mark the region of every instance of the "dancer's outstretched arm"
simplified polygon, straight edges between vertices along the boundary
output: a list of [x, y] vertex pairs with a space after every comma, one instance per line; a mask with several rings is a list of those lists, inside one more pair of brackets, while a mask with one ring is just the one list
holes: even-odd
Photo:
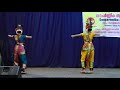
[[26, 34], [26, 38], [32, 39], [31, 38], [33, 37], [31, 36], [27, 36]]
[[13, 38], [15, 35], [9, 35], [7, 36]]
[[83, 36], [82, 35], [82, 33], [80, 34], [71, 35], [72, 38], [77, 37]]

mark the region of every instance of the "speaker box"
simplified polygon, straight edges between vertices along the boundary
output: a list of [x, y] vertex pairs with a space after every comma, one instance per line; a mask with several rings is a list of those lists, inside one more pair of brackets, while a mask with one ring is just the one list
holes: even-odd
[[21, 74], [20, 67], [18, 66], [0, 66], [0, 78], [21, 78], [22, 77]]

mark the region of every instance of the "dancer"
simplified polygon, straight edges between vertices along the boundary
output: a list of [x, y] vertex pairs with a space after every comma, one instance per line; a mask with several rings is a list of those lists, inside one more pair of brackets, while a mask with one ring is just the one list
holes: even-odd
[[25, 73], [26, 66], [27, 64], [27, 60], [25, 51], [24, 46], [24, 42], [26, 38], [32, 38], [32, 36], [22, 35], [23, 31], [23, 29], [21, 25], [18, 25], [16, 29], [15, 28], [16, 34], [17, 35], [7, 35], [10, 37], [15, 39], [16, 43], [14, 50], [14, 65], [18, 65], [16, 66], [20, 65], [21, 62], [22, 64], [21, 72], [24, 73]]
[[84, 44], [81, 51], [81, 64], [82, 68], [81, 73], [85, 73], [86, 72], [85, 69], [88, 68], [90, 69], [90, 73], [93, 73], [94, 57], [94, 46], [92, 42], [93, 38], [96, 34], [93, 32], [92, 31], [92, 27], [93, 26], [89, 25], [89, 23], [86, 23], [86, 33], [82, 33], [73, 35], [71, 35], [72, 39], [73, 37], [77, 37], [82, 36], [84, 40]]

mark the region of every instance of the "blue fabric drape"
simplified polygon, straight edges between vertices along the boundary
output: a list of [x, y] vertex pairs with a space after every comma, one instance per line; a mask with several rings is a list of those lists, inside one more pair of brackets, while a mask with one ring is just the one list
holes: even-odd
[[1, 65], [3, 65], [8, 66], [6, 65], [10, 66], [8, 65], [13, 65], [12, 54], [11, 54], [8, 41], [7, 32], [5, 28], [6, 27], [5, 23], [6, 25], [5, 18], [5, 13], [1, 12], [0, 15], [0, 50], [2, 62]]
[[[76, 38], [71, 38], [71, 34], [75, 34], [80, 33], [83, 31], [82, 18], [82, 12], [3, 12], [0, 16], [2, 20], [2, 21], [0, 21], [1, 30], [0, 31], [4, 32], [5, 29], [6, 33], [4, 33], [4, 36], [7, 36], [7, 34], [15, 34], [15, 27], [18, 23], [22, 25], [24, 30], [22, 34], [28, 35], [32, 35], [33, 39], [27, 39], [25, 43], [25, 45], [27, 56], [28, 62], [28, 66], [53, 67], [80, 67], [80, 60], [81, 54], [80, 52], [82, 47], [83, 41], [82, 37]], [[95, 67], [119, 67], [120, 65], [120, 47], [119, 49], [120, 43], [120, 39], [118, 38], [117, 38], [116, 38], [96, 37], [93, 42], [95, 47]], [[14, 39], [6, 38], [6, 40], [8, 44], [6, 44], [6, 50], [10, 51], [8, 53], [7, 51], [9, 57], [6, 57], [10, 60], [11, 56], [9, 55], [13, 55], [13, 51], [15, 43]], [[4, 23], [2, 23], [3, 20]]]

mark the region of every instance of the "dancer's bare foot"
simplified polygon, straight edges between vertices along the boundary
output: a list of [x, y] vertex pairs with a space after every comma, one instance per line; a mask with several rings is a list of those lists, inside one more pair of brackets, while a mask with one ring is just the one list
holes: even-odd
[[21, 72], [22, 74], [26, 74], [24, 67], [23, 69], [22, 67]]
[[84, 68], [79, 72], [84, 73], [86, 72]]
[[93, 73], [93, 68], [90, 68], [90, 73]]

